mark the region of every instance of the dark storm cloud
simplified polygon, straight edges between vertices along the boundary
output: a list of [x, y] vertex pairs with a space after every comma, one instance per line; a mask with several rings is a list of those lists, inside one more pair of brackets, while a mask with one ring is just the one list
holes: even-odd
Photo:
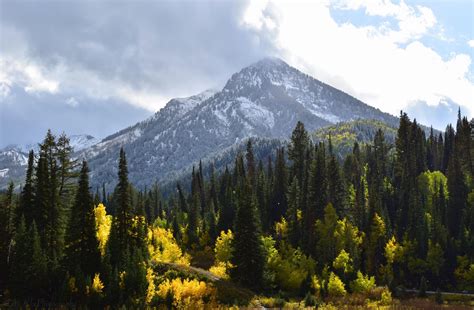
[[[207, 88], [221, 87], [232, 73], [266, 55], [274, 54], [270, 35], [261, 36], [242, 26], [241, 19], [246, 7], [246, 1], [21, 1], [0, 1], [0, 61], [18, 60], [23, 64], [31, 64], [41, 69], [44, 77], [59, 84], [58, 90], [53, 95], [44, 90], [26, 93], [22, 89], [28, 86], [21, 74], [5, 72], [9, 81], [10, 94], [5, 99], [0, 95], [0, 147], [12, 142], [33, 141], [44, 128], [53, 127], [62, 129], [69, 133], [87, 133], [99, 137], [132, 124], [140, 117], [162, 107], [166, 98], [191, 95]], [[72, 95], [84, 98], [83, 103], [74, 108], [63, 103]], [[107, 126], [107, 131], [92, 123], [100, 121]], [[135, 97], [140, 98], [141, 108], [129, 106], [136, 103]]]
[[136, 89], [145, 89], [152, 88], [168, 95], [175, 92], [200, 90], [212, 82], [218, 81], [222, 83], [228, 74], [261, 57], [272, 52], [272, 45], [241, 26], [240, 21], [246, 5], [243, 1], [54, 1], [8, 1], [2, 3], [2, 25], [10, 26], [21, 33], [29, 46], [28, 55], [37, 61], [50, 67], [63, 63], [71, 69], [84, 69], [94, 73], [102, 79], [116, 79]]

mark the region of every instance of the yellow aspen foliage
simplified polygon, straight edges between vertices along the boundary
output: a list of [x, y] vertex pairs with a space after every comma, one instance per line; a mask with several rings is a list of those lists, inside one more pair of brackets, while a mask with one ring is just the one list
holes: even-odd
[[358, 293], [366, 293], [370, 292], [374, 287], [375, 289], [375, 279], [373, 276], [365, 275], [358, 271], [357, 274], [357, 278], [353, 281], [351, 282], [350, 286], [352, 291]]
[[343, 270], [344, 274], [352, 271], [352, 260], [349, 254], [345, 250], [341, 250], [339, 254], [335, 259], [333, 263], [333, 267], [337, 269]]
[[107, 215], [105, 206], [101, 203], [94, 209], [96, 226], [96, 235], [99, 242], [99, 248], [102, 256], [105, 255], [106, 245], [109, 237], [112, 220], [112, 215]]
[[229, 279], [229, 276], [228, 271], [231, 267], [232, 265], [229, 263], [220, 262], [216, 262], [216, 264], [210, 267], [209, 270], [212, 273], [218, 277], [224, 279]]
[[231, 244], [234, 237], [232, 232], [233, 231], [229, 230], [226, 232], [222, 230], [220, 236], [216, 240], [214, 251], [215, 253], [215, 264], [208, 270], [212, 273], [221, 278], [226, 279], [230, 278], [228, 272], [233, 266], [230, 261], [232, 257], [232, 246]]
[[93, 293], [97, 293], [99, 294], [103, 292], [104, 285], [100, 278], [100, 274], [98, 273], [96, 273], [92, 281], [91, 289]]
[[395, 236], [392, 236], [387, 242], [384, 249], [385, 251], [385, 257], [387, 261], [387, 263], [392, 264], [397, 261], [401, 259], [401, 257], [403, 254], [403, 248], [397, 241]]
[[159, 262], [174, 263], [188, 266], [190, 263], [190, 259], [189, 255], [183, 253], [181, 249], [176, 242], [170, 230], [163, 228], [154, 226], [148, 230], [148, 248], [150, 256], [152, 262]]
[[318, 277], [317, 275], [313, 275], [311, 278], [311, 288], [313, 289], [315, 296], [319, 298], [321, 295], [322, 282]]
[[332, 296], [342, 296], [346, 295], [346, 291], [344, 283], [343, 283], [339, 277], [332, 272], [331, 272], [327, 286], [329, 295]]
[[225, 231], [221, 231], [221, 232], [220, 236], [216, 239], [215, 247], [214, 252], [215, 250], [215, 257], [216, 261], [225, 263], [230, 261], [232, 257], [232, 248], [231, 244], [234, 238], [233, 234], [231, 230], [228, 230], [227, 233]]
[[288, 224], [285, 218], [283, 217], [282, 217], [280, 222], [275, 223], [275, 230], [276, 234], [279, 238], [280, 239], [286, 239], [288, 235]]
[[199, 309], [204, 308], [204, 299], [211, 300], [215, 297], [215, 289], [202, 281], [177, 278], [171, 280], [167, 279], [159, 285], [156, 294], [161, 298], [165, 300], [170, 293], [173, 299], [173, 306], [179, 309]]
[[155, 276], [152, 268], [147, 268], [147, 272], [146, 279], [148, 284], [146, 298], [146, 303], [149, 304], [151, 303], [156, 292], [155, 291], [156, 289], [154, 281], [155, 280]]

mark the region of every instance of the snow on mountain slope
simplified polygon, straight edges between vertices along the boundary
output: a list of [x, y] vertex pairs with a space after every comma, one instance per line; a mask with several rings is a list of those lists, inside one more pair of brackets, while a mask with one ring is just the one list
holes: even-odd
[[[360, 119], [372, 119], [384, 122], [394, 126], [398, 124], [397, 118], [367, 105], [345, 93], [321, 82], [299, 71], [277, 58], [265, 58], [232, 75], [221, 91], [208, 91], [186, 98], [178, 98], [170, 100], [165, 107], [147, 119], [107, 137], [99, 142], [84, 138], [74, 138], [77, 151], [74, 156], [87, 159], [91, 170], [91, 186], [99, 186], [104, 182], [110, 191], [116, 182], [118, 155], [121, 147], [125, 149], [128, 160], [129, 176], [132, 183], [141, 188], [158, 181], [164, 182], [168, 179], [179, 174], [201, 159], [240, 143], [250, 136], [265, 139], [288, 139], [298, 120], [304, 122], [306, 128], [310, 131], [342, 121], [350, 121]], [[0, 153], [0, 169], [11, 168], [1, 165]], [[10, 175], [10, 170], [3, 174]]]
[[291, 67], [281, 60], [274, 58], [266, 58], [232, 75], [221, 92], [208, 92], [185, 99], [173, 99], [164, 108], [148, 119], [111, 136], [83, 153], [91, 166], [93, 184], [98, 185], [104, 182], [112, 187], [116, 178], [119, 148], [123, 146], [127, 154], [131, 181], [138, 187], [142, 187], [177, 174], [179, 171], [214, 152], [227, 148], [249, 137], [274, 138], [288, 138], [297, 121], [303, 121], [310, 131], [338, 122], [366, 118], [376, 119], [393, 124], [398, 122], [396, 118], [367, 105], [356, 99]]
[[[25, 172], [28, 161], [28, 154], [30, 150], [33, 150], [37, 155], [39, 150], [39, 143], [34, 144], [20, 145], [9, 145], [0, 150], [0, 189], [6, 187], [8, 182], [11, 180], [16, 183], [23, 182]], [[70, 144], [76, 152], [90, 147], [98, 142], [99, 140], [89, 135], [73, 135], [69, 137], [70, 139]]]

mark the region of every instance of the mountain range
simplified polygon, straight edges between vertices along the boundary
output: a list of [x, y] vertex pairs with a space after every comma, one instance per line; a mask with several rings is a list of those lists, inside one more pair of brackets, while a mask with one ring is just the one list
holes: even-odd
[[[98, 141], [92, 137], [82, 136], [82, 143], [76, 143], [74, 156], [87, 159], [91, 170], [91, 179], [94, 187], [105, 183], [109, 191], [115, 184], [119, 149], [123, 147], [127, 155], [130, 181], [140, 188], [158, 182], [175, 179], [203, 159], [207, 162], [213, 162], [222, 157], [222, 153], [232, 153], [239, 149], [244, 141], [250, 137], [258, 138], [261, 145], [275, 145], [289, 137], [297, 122], [302, 121], [310, 132], [342, 122], [356, 122], [361, 119], [370, 119], [391, 128], [398, 126], [398, 118], [374, 108], [351, 96], [300, 71], [277, 58], [265, 58], [232, 75], [221, 91], [208, 90], [191, 97], [171, 99], [163, 108], [147, 119]], [[15, 146], [0, 150], [0, 187], [5, 185], [7, 179], [21, 180], [19, 172], [23, 171], [28, 150]]]

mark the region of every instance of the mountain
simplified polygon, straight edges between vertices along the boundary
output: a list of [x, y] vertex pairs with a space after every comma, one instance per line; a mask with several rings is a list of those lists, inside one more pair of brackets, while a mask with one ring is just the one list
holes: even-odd
[[171, 100], [164, 108], [148, 119], [108, 137], [96, 145], [83, 151], [82, 155], [88, 159], [94, 186], [105, 183], [112, 187], [116, 178], [117, 160], [120, 147], [124, 147], [127, 154], [131, 181], [137, 186], [142, 188], [155, 182], [172, 178], [204, 157], [210, 158], [225, 149], [250, 137], [285, 139], [289, 137], [298, 120], [303, 121], [309, 131], [339, 122], [370, 118], [394, 125], [398, 124], [397, 118], [372, 107], [345, 93], [305, 74], [276, 58], [266, 58], [232, 75], [220, 92], [208, 91], [189, 98]]
[[[5, 188], [10, 180], [17, 184], [23, 182], [28, 159], [28, 154], [31, 149], [37, 154], [39, 150], [39, 144], [28, 144], [26, 145], [9, 145], [0, 150], [0, 189]], [[99, 142], [99, 140], [90, 135], [69, 135], [70, 144], [76, 152], [90, 147]]]
[[149, 118], [114, 134], [91, 146], [79, 151], [74, 155], [88, 160], [91, 171], [92, 186], [99, 186], [104, 182], [109, 190], [114, 186], [117, 173], [117, 163], [120, 146], [124, 148], [127, 154], [130, 181], [141, 188], [156, 182], [174, 178], [182, 172], [188, 170], [202, 158], [212, 158], [224, 150], [242, 142], [249, 137], [257, 137], [265, 139], [288, 139], [298, 120], [304, 122], [306, 127], [310, 131], [340, 122], [362, 119], [373, 119], [395, 126], [399, 123], [397, 118], [372, 107], [345, 93], [297, 70], [278, 58], [265, 58], [232, 75], [221, 91], [209, 91], [187, 98], [179, 98], [170, 100], [165, 107]]

